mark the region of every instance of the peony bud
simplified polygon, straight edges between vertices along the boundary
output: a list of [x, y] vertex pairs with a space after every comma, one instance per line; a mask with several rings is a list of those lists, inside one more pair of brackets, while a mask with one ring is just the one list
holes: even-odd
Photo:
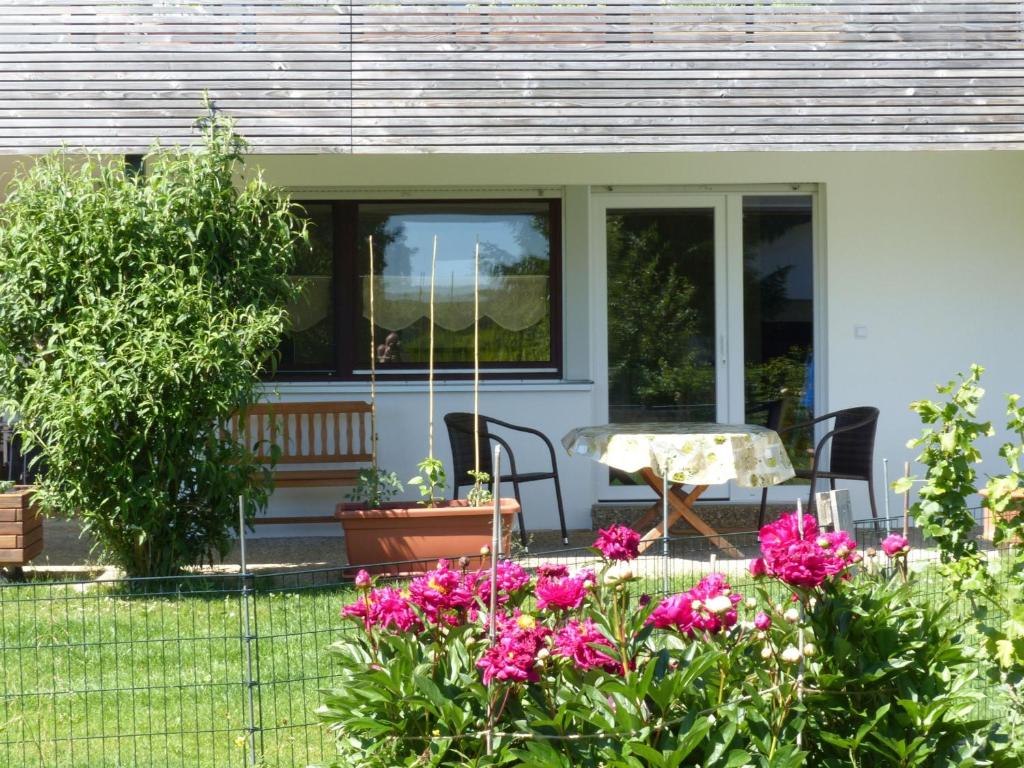
[[726, 594], [721, 594], [710, 598], [706, 601], [705, 606], [709, 612], [716, 614], [720, 614], [724, 613], [732, 608], [733, 604], [730, 598]]
[[772, 619], [768, 614], [762, 611], [757, 614], [754, 620], [754, 626], [759, 630], [763, 631], [769, 629], [772, 625]]
[[695, 611], [699, 611], [703, 607], [703, 603], [700, 599], [696, 599], [691, 602], [691, 610]]
[[754, 597], [750, 597], [745, 600], [745, 607], [752, 610], [757, 607], [757, 601]]
[[794, 607], [790, 607], [784, 612], [783, 617], [787, 622], [791, 624], [795, 624], [799, 621], [800, 617], [800, 612]]
[[816, 543], [819, 547], [823, 549], [827, 549], [831, 547], [831, 542], [827, 537], [822, 536], [817, 538]]
[[801, 651], [794, 646], [790, 645], [785, 648], [780, 655], [782, 660], [787, 663], [792, 664], [799, 662], [801, 655]]
[[480, 555], [485, 557], [490, 555], [491, 550], [489, 546], [485, 545], [480, 548]]
[[815, 643], [807, 642], [803, 647], [802, 651], [804, 656], [808, 658], [812, 658], [817, 655], [817, 649]]
[[769, 645], [764, 645], [760, 652], [761, 658], [766, 660], [771, 658], [773, 654], [772, 649]]
[[359, 569], [355, 578], [355, 584], [356, 588], [362, 590], [369, 589], [371, 586], [371, 578], [368, 572], [363, 569]]

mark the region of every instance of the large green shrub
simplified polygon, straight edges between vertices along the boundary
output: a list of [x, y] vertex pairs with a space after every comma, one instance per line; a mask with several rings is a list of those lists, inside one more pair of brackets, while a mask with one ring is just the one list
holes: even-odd
[[155, 151], [146, 158], [145, 174], [134, 174], [119, 163], [96, 157], [47, 156], [14, 177], [0, 212], [0, 392], [4, 409], [17, 414], [20, 433], [39, 453], [43, 470], [39, 500], [48, 512], [78, 517], [109, 559], [133, 575], [162, 575], [226, 551], [237, 523], [237, 497], [247, 495], [249, 516], [266, 503], [267, 488], [250, 452], [219, 434], [219, 424], [254, 400], [261, 366], [272, 357], [284, 326], [291, 287], [286, 275], [297, 242], [305, 232], [290, 203], [258, 178], [242, 186], [235, 183], [245, 146], [226, 119], [210, 116], [200, 121], [205, 141], [198, 151]]

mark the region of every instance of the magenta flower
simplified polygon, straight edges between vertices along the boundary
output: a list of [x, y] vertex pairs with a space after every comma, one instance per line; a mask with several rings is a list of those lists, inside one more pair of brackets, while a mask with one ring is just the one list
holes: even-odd
[[523, 587], [530, 581], [530, 577], [523, 567], [516, 563], [507, 560], [497, 563], [496, 574], [498, 590], [507, 595], [511, 595]]
[[489, 647], [477, 663], [477, 667], [483, 671], [483, 683], [488, 686], [494, 680], [506, 682], [532, 682], [539, 679], [536, 669], [538, 652], [544, 647], [546, 637], [550, 634], [550, 630], [529, 617], [516, 613], [511, 616], [506, 615], [497, 617], [498, 633], [494, 643]]
[[403, 632], [420, 627], [420, 621], [407, 596], [395, 588], [387, 587], [370, 590], [366, 596], [349, 605], [344, 606], [342, 610], [343, 616], [360, 620], [366, 628], [377, 627], [385, 629], [390, 628]]
[[557, 609], [578, 609], [582, 604], [587, 593], [586, 573], [570, 577], [554, 578], [540, 577], [537, 582], [535, 590], [538, 610]]
[[767, 575], [767, 569], [763, 558], [756, 558], [749, 563], [749, 572], [753, 577], [758, 578]]
[[436, 568], [413, 580], [409, 585], [410, 601], [418, 607], [429, 620], [435, 623], [446, 623], [452, 625], [458, 623], [458, 619], [453, 615], [454, 611], [468, 608], [471, 596], [463, 587], [463, 577], [458, 571], [451, 569], [447, 560], [440, 559]]
[[702, 579], [697, 585], [687, 592], [664, 599], [648, 618], [648, 623], [658, 628], [674, 628], [691, 637], [699, 633], [716, 634], [735, 625], [738, 618], [736, 606], [743, 598], [740, 594], [733, 592], [723, 574], [712, 573]]
[[616, 524], [598, 531], [598, 537], [594, 544], [607, 561], [628, 561], [636, 559], [639, 553], [640, 534], [628, 527]]
[[911, 549], [908, 541], [904, 536], [894, 533], [884, 539], [881, 543], [882, 548], [886, 555], [892, 558], [906, 554]]
[[538, 578], [547, 578], [552, 579], [565, 577], [569, 575], [568, 569], [565, 565], [548, 563], [544, 563], [536, 567]]
[[754, 623], [755, 628], [762, 631], [769, 629], [772, 625], [772, 618], [766, 613], [761, 611], [755, 616]]
[[371, 578], [368, 572], [364, 569], [360, 569], [357, 573], [354, 583], [357, 589], [368, 589], [371, 585]]
[[819, 534], [816, 521], [812, 515], [803, 515], [804, 531], [800, 535], [797, 513], [788, 513], [781, 516], [778, 520], [763, 527], [759, 535], [763, 557], [751, 563], [751, 573], [756, 574], [762, 570], [765, 574], [773, 576], [791, 586], [803, 589], [812, 589], [821, 585], [827, 578], [842, 574], [857, 560], [856, 543], [844, 532]]
[[589, 618], [582, 622], [572, 619], [556, 633], [553, 639], [553, 649], [555, 654], [572, 660], [576, 668], [585, 671], [590, 669], [599, 668], [609, 672], [621, 674], [622, 664], [613, 656], [615, 649], [611, 642]]

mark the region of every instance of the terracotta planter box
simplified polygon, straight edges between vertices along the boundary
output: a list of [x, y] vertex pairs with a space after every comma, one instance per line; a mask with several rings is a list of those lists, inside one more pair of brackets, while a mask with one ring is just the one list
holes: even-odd
[[43, 519], [32, 499], [34, 486], [15, 486], [14, 490], [0, 494], [0, 565], [23, 565], [39, 554], [43, 548]]
[[[383, 563], [424, 560], [423, 564], [410, 563], [408, 568], [403, 566], [401, 570], [411, 572], [431, 569], [438, 558], [456, 559], [462, 556], [470, 557], [475, 567], [481, 563], [480, 551], [483, 546], [490, 546], [492, 538], [493, 505], [471, 507], [465, 500], [452, 500], [433, 508], [409, 506], [409, 502], [391, 502], [378, 509], [367, 509], [355, 503], [340, 503], [334, 515], [343, 524], [348, 561], [351, 566], [367, 566]], [[502, 533], [502, 552], [509, 552], [513, 520], [520, 508], [515, 499], [501, 499]]]
[[[983, 508], [982, 535], [985, 540], [993, 541], [996, 527], [993, 511], [988, 508], [987, 501], [988, 496], [987, 489], [983, 489], [978, 492], [982, 497]], [[1006, 521], [1014, 520], [1024, 509], [1024, 489], [1018, 489], [1012, 493], [1010, 503], [999, 516]], [[1017, 537], [1013, 537], [1002, 542], [1004, 544], [1016, 545], [1021, 543]]]

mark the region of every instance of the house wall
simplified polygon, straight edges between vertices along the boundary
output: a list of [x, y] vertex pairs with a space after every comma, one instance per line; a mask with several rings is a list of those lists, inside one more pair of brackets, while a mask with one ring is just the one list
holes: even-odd
[[[1003, 393], [1024, 390], [1024, 359], [1020, 353], [1019, 295], [1024, 279], [1024, 152], [769, 153], [552, 156], [383, 156], [259, 157], [270, 182], [327, 197], [335, 191], [432, 190], [484, 195], [498, 188], [561, 189], [565, 202], [566, 382], [535, 384], [511, 382], [484, 385], [482, 411], [540, 427], [556, 440], [572, 427], [605, 420], [594, 392], [590, 327], [604, 319], [593, 289], [587, 216], [591, 191], [627, 185], [698, 187], [790, 183], [818, 183], [824, 270], [824, 360], [819, 410], [874, 403], [882, 410], [876, 448], [878, 482], [881, 488], [881, 458], [888, 458], [892, 479], [914, 454], [904, 444], [921, 429], [907, 403], [934, 393], [933, 386], [976, 361], [988, 367], [984, 382], [990, 394], [982, 415], [1002, 424]], [[426, 393], [424, 384], [382, 386], [380, 428], [382, 465], [411, 475], [415, 462], [425, 454]], [[590, 527], [590, 505], [596, 500], [600, 469], [589, 460], [559, 455], [570, 527]], [[279, 384], [277, 390], [286, 399], [368, 396], [362, 385]], [[329, 509], [334, 493], [311, 491], [280, 491], [273, 500], [277, 513]], [[524, 501], [530, 527], [556, 527], [549, 488], [536, 488]], [[465, 385], [441, 385], [438, 390], [437, 413], [469, 409], [472, 395]], [[857, 508], [867, 514], [862, 484], [851, 484]], [[993, 440], [986, 471], [1001, 471]], [[447, 438], [438, 434], [439, 455], [447, 457]], [[855, 338], [855, 326], [866, 326], [867, 338]]]
[[[631, 185], [698, 189], [761, 184], [802, 183], [818, 185], [822, 258], [821, 295], [824, 344], [819, 384], [819, 410], [874, 403], [882, 410], [876, 450], [878, 483], [881, 488], [881, 458], [888, 458], [891, 478], [916, 454], [904, 444], [921, 430], [907, 403], [934, 393], [933, 386], [976, 361], [988, 367], [984, 383], [989, 394], [981, 415], [1002, 425], [1003, 393], [1024, 391], [1024, 357], [1021, 353], [1020, 287], [1024, 279], [1024, 152], [955, 152], [646, 154], [530, 156], [269, 156], [257, 158], [269, 181], [305, 195], [419, 191], [460, 196], [496, 194], [495, 190], [562, 195], [564, 202], [564, 302], [566, 382], [485, 382], [481, 409], [498, 417], [540, 427], [556, 441], [573, 426], [604, 421], [603, 405], [594, 393], [593, 326], [605, 320], [596, 293], [588, 219], [591, 193]], [[380, 386], [381, 464], [409, 477], [426, 451], [426, 387], [421, 382]], [[591, 461], [567, 456], [558, 449], [570, 527], [588, 528], [602, 470]], [[338, 491], [283, 489], [274, 494], [272, 514], [322, 514], [331, 511]], [[369, 397], [367, 387], [357, 384], [280, 384], [269, 389], [286, 400]], [[449, 447], [439, 417], [448, 411], [471, 409], [471, 393], [467, 384], [440, 384], [437, 391], [437, 453], [447, 460]], [[528, 490], [525, 499], [529, 527], [552, 528], [557, 524], [548, 484]], [[323, 526], [274, 527], [260, 534], [327, 534]], [[1003, 470], [992, 439], [983, 471], [995, 473]], [[0, 155], [0, 183], [19, 159]], [[861, 484], [852, 484], [857, 509], [867, 513]], [[531, 462], [536, 455], [521, 444], [520, 459]], [[866, 326], [867, 338], [855, 338], [855, 326]]]

